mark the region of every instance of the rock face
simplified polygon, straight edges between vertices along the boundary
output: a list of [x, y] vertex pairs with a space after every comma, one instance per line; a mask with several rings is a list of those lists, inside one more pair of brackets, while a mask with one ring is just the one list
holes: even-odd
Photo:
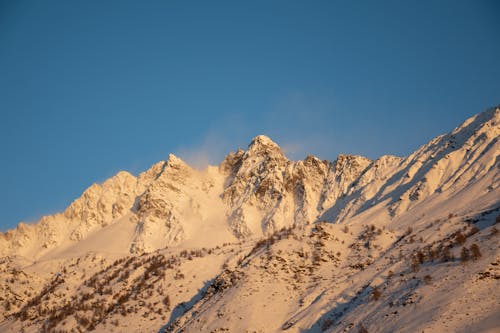
[[227, 183], [222, 197], [229, 208], [228, 220], [231, 227], [238, 236], [248, 236], [257, 232], [271, 233], [282, 228], [292, 225], [305, 225], [316, 221], [323, 210], [324, 204], [335, 201], [351, 184], [372, 161], [365, 158], [356, 156], [341, 156], [334, 162], [322, 161], [315, 157], [309, 156], [303, 161], [294, 162], [287, 159], [283, 154], [279, 146], [264, 136], [258, 136], [250, 144], [247, 151], [229, 155], [223, 162], [221, 166], [222, 171], [229, 170]]
[[64, 217], [73, 221], [77, 221], [77, 226], [70, 235], [70, 239], [76, 241], [84, 239], [91, 231], [97, 228], [106, 226], [113, 221], [124, 216], [133, 204], [139, 191], [138, 182], [135, 176], [121, 170], [118, 174], [104, 182], [102, 185], [94, 184], [85, 191], [82, 196], [73, 202], [64, 212]]
[[101, 184], [92, 185], [62, 213], [42, 218], [37, 224], [29, 225], [21, 223], [17, 228], [0, 235], [0, 255], [21, 255], [36, 257], [61, 245], [79, 242], [102, 229], [119, 222], [133, 225], [134, 235], [128, 241], [131, 253], [149, 252], [197, 237], [196, 225], [207, 226], [216, 219], [219, 226], [239, 238], [259, 237], [289, 226], [301, 227], [318, 221], [339, 222], [372, 209], [385, 211], [388, 218], [394, 218], [436, 195], [459, 195], [460, 191], [476, 186], [478, 196], [497, 190], [499, 185], [500, 109], [494, 108], [470, 118], [450, 133], [436, 137], [407, 157], [383, 156], [374, 161], [361, 156], [341, 155], [333, 162], [323, 161], [311, 155], [301, 161], [290, 161], [275, 142], [263, 135], [256, 136], [245, 151], [241, 149], [226, 156], [218, 168], [211, 167], [203, 172], [195, 170], [172, 154], [167, 161], [159, 162], [137, 177], [123, 171]]

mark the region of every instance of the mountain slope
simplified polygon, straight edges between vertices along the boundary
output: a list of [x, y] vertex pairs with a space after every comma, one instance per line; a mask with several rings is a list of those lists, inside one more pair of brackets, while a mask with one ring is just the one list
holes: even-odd
[[0, 236], [0, 275], [6, 282], [0, 288], [0, 306], [5, 307], [0, 317], [0, 331], [128, 331], [218, 331], [301, 332], [359, 330], [362, 325], [372, 332], [463, 331], [499, 328], [498, 286], [500, 257], [496, 223], [500, 210], [500, 108], [494, 108], [470, 118], [450, 133], [436, 137], [407, 157], [383, 156], [374, 161], [360, 156], [340, 155], [333, 163], [310, 156], [301, 161], [289, 161], [275, 142], [262, 135], [254, 138], [247, 149], [231, 153], [217, 166], [201, 171], [194, 169], [173, 155], [136, 177], [123, 171], [103, 183], [92, 185], [62, 213], [42, 218], [37, 224], [22, 224]]

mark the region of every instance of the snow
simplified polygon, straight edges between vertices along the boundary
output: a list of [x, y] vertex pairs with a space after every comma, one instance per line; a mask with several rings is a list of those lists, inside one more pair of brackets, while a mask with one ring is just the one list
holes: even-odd
[[[0, 235], [0, 295], [0, 332], [36, 332], [44, 329], [72, 332], [91, 328], [98, 332], [193, 331], [220, 332], [332, 332], [357, 331], [362, 325], [370, 332], [491, 332], [500, 330], [499, 280], [500, 276], [499, 228], [495, 221], [500, 214], [500, 109], [493, 108], [468, 119], [450, 133], [436, 137], [407, 157], [383, 156], [374, 161], [361, 156], [340, 154], [332, 163], [310, 156], [302, 161], [289, 161], [275, 142], [263, 135], [255, 137], [246, 150], [230, 153], [220, 165], [197, 171], [173, 154], [136, 177], [126, 172], [121, 172], [101, 184], [92, 185], [62, 213], [42, 218], [37, 224], [20, 224], [16, 229]], [[479, 245], [482, 257], [466, 262], [460, 259], [461, 249]], [[447, 261], [440, 257], [446, 248], [455, 258]], [[457, 242], [457, 232], [467, 235], [463, 245]], [[415, 264], [418, 252], [426, 253], [422, 263]], [[168, 294], [171, 306], [163, 304]]]

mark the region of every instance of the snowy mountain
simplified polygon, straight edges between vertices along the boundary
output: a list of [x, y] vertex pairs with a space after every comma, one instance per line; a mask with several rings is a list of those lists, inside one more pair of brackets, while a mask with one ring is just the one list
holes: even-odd
[[35, 224], [20, 223], [17, 228], [0, 235], [0, 275], [5, 282], [0, 285], [0, 332], [81, 332], [86, 331], [115, 332], [247, 332], [422, 332], [491, 332], [500, 330], [500, 273], [499, 238], [496, 223], [500, 222], [500, 108], [492, 108], [469, 119], [448, 134], [438, 136], [407, 157], [383, 156], [374, 161], [361, 156], [341, 155], [334, 161], [324, 161], [312, 156], [300, 161], [289, 160], [275, 142], [263, 135], [255, 137], [246, 149], [228, 154], [218, 167], [196, 170], [174, 155], [136, 176], [123, 171], [101, 184], [92, 185], [62, 213], [45, 217]]

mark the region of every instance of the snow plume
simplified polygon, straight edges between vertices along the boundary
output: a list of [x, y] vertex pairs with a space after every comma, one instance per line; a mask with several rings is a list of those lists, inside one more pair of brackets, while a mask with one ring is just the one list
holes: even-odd
[[180, 148], [177, 154], [187, 163], [192, 167], [199, 170], [203, 170], [210, 165], [218, 165], [222, 160], [224, 156], [231, 148], [228, 140], [213, 132], [210, 132], [197, 144], [187, 147]]
[[228, 152], [235, 151], [239, 148], [246, 149], [248, 142], [257, 134], [263, 134], [269, 137], [279, 145], [287, 157], [293, 160], [300, 160], [311, 154], [327, 159], [335, 159], [338, 153], [346, 152], [352, 137], [347, 137], [345, 132], [349, 132], [354, 137], [349, 128], [345, 128], [343, 133], [333, 129], [335, 124], [324, 121], [332, 113], [336, 114], [337, 123], [353, 123], [343, 121], [346, 116], [330, 97], [310, 96], [301, 92], [292, 92], [276, 98], [270, 105], [263, 105], [261, 109], [255, 111], [251, 118], [238, 111], [238, 107], [235, 107], [235, 111], [227, 114], [206, 125], [208, 129], [206, 133], [201, 135], [197, 144], [180, 148], [175, 153], [192, 166], [198, 169], [202, 169], [211, 164], [219, 164]]
[[215, 120], [210, 124], [208, 124], [208, 129], [204, 135], [200, 135], [199, 141], [193, 145], [181, 147], [175, 152], [181, 158], [192, 167], [200, 170], [204, 169], [209, 165], [218, 165], [230, 151], [235, 151], [239, 148], [246, 149], [249, 139], [257, 132], [247, 126], [249, 121], [241, 113], [235, 112]]

